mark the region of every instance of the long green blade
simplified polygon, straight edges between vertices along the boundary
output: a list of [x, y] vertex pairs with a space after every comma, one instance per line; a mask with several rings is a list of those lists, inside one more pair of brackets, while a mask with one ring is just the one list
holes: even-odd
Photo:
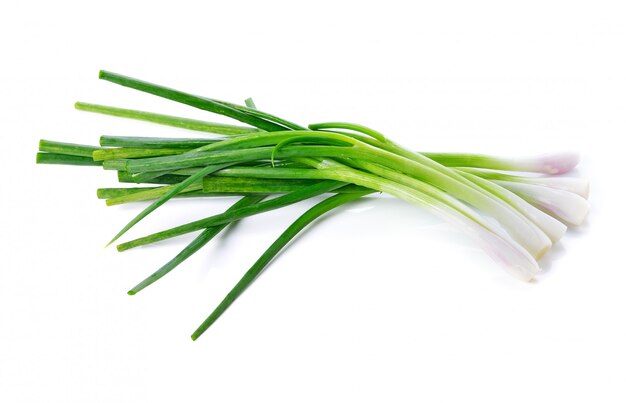
[[90, 157], [85, 157], [72, 155], [52, 153], [40, 152], [36, 154], [36, 164], [56, 164], [65, 165], [88, 166], [102, 166], [102, 161], [95, 161]]
[[98, 78], [130, 88], [155, 95], [204, 110], [226, 116], [251, 125], [260, 129], [270, 131], [285, 130], [285, 126], [279, 125], [259, 117], [257, 117], [219, 102], [173, 89], [107, 71], [101, 70]]
[[[223, 224], [207, 228], [176, 256], [152, 274], [128, 291], [128, 295], [134, 295], [138, 292], [157, 281], [183, 262], [204, 246], [231, 223], [225, 223]], [[265, 196], [245, 196], [225, 211], [231, 211], [254, 204], [262, 200]]]
[[345, 185], [344, 183], [335, 181], [324, 181], [286, 194], [254, 205], [227, 212], [185, 224], [140, 238], [121, 244], [117, 246], [118, 251], [124, 251], [136, 247], [160, 241], [192, 232], [208, 227], [240, 219], [249, 216], [280, 208], [336, 189]]
[[[176, 183], [171, 185], [151, 188], [145, 188], [142, 191], [130, 192], [124, 195], [109, 198], [106, 202], [107, 206], [111, 206], [135, 202], [157, 199], [171, 192], [171, 190], [177, 185]], [[197, 182], [189, 184], [185, 189], [179, 191], [174, 197], [182, 195], [191, 192], [200, 192], [203, 188], [202, 184], [199, 179]]]
[[214, 143], [221, 140], [217, 139], [173, 138], [151, 137], [125, 136], [112, 136], [104, 135], [100, 137], [100, 146], [121, 147], [154, 148], [158, 148], [181, 149], [188, 150], [200, 147], [205, 145]]
[[42, 139], [39, 143], [39, 151], [44, 152], [52, 153], [86, 157], [91, 158], [94, 151], [100, 150], [103, 148], [99, 147], [90, 146], [79, 144], [58, 142]]
[[258, 131], [258, 129], [251, 127], [245, 127], [204, 121], [174, 116], [142, 111], [81, 102], [76, 102], [74, 107], [78, 110], [137, 120], [144, 121], [174, 127], [197, 131], [229, 135], [234, 135], [248, 133]]
[[310, 209], [301, 216], [282, 233], [278, 238], [263, 254], [244, 275], [241, 279], [209, 316], [196, 330], [191, 337], [194, 341], [203, 334], [249, 286], [260, 274], [277, 254], [301, 231], [313, 221], [327, 212], [344, 204], [364, 196], [373, 192], [369, 192], [338, 194], [327, 199], [321, 202]]
[[132, 220], [117, 234], [113, 238], [107, 245], [108, 246], [114, 242], [136, 224], [171, 198], [199, 179], [211, 173], [228, 166], [229, 165], [219, 165], [217, 166], [208, 166], [176, 185], [172, 187], [170, 191], [160, 197], [145, 209]]
[[120, 148], [111, 148], [94, 151], [92, 157], [95, 161], [99, 161], [121, 159], [136, 159], [141, 158], [165, 156], [182, 154], [188, 150], [171, 148], [136, 148], [122, 147]]
[[212, 101], [229, 107], [252, 116], [259, 118], [281, 125], [285, 128], [295, 130], [305, 130], [306, 127], [297, 124], [286, 120], [271, 114], [252, 108], [227, 102], [217, 100], [213, 99]]

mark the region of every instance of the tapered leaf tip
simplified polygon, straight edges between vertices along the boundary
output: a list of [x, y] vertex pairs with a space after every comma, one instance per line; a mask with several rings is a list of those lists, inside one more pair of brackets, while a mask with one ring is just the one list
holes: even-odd
[[126, 293], [129, 295], [131, 295], [131, 296], [136, 294], [136, 291], [132, 290], [130, 290]]

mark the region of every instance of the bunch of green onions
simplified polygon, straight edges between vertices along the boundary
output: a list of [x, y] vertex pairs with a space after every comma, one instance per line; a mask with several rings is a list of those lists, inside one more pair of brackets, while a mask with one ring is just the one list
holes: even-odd
[[294, 221], [262, 255], [193, 334], [194, 341], [208, 328], [258, 276], [282, 248], [316, 218], [342, 205], [376, 192], [383, 192], [420, 206], [456, 225], [474, 237], [486, 252], [517, 278], [529, 282], [539, 271], [538, 260], [562, 237], [569, 225], [581, 225], [588, 211], [588, 182], [582, 178], [560, 176], [577, 166], [577, 155], [561, 154], [525, 159], [510, 159], [472, 154], [433, 153], [415, 152], [399, 146], [380, 133], [364, 126], [341, 122], [320, 123], [303, 126], [258, 110], [250, 98], [240, 105], [194, 95], [102, 70], [101, 79], [234, 119], [245, 125], [237, 126], [85, 103], [76, 103], [77, 109], [214, 134], [195, 138], [173, 138], [102, 136], [98, 147], [40, 140], [37, 163], [99, 166], [116, 172], [121, 183], [152, 185], [140, 187], [100, 188], [96, 193], [110, 205], [142, 201], [153, 201], [112, 238], [109, 244], [116, 241], [141, 220], [173, 197], [240, 196], [235, 203], [222, 213], [118, 244], [117, 249], [122, 251], [198, 231], [197, 237], [175, 257], [127, 292], [133, 295], [158, 280], [200, 249], [228, 225], [243, 218], [280, 208], [320, 195], [328, 196]]

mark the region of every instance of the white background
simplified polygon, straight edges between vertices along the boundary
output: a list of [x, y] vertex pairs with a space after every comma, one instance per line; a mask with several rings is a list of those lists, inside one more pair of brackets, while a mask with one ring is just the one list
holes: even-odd
[[[0, 8], [0, 124], [2, 144], [0, 311], [0, 402], [141, 402], [202, 401], [225, 402], [379, 402], [469, 402], [625, 402], [626, 358], [623, 159], [626, 118], [625, 14], [620, 1], [450, 1], [408, 2], [318, 1], [305, 3], [272, 1], [198, 2], [37, 2], [4, 0]], [[95, 188], [116, 184], [113, 174], [92, 168], [34, 165], [38, 138], [95, 144], [100, 135], [195, 135], [183, 131], [75, 111], [72, 103], [77, 100], [218, 120], [202, 112], [97, 80], [100, 68], [237, 103], [252, 95], [260, 108], [301, 123], [338, 120], [363, 123], [414, 149], [477, 152], [512, 156], [570, 149], [582, 153], [578, 174], [592, 179], [592, 212], [584, 226], [569, 232], [542, 263], [545, 271], [533, 285], [509, 277], [461, 233], [407, 203], [379, 196], [347, 207], [312, 226], [263, 275], [202, 338], [193, 343], [188, 336], [276, 236], [310, 203], [243, 221], [161, 281], [132, 298], [124, 293], [181, 249], [191, 237], [120, 254], [102, 245], [144, 206], [105, 207], [95, 196]], [[127, 239], [222, 210], [228, 201], [173, 201], [136, 227]]]

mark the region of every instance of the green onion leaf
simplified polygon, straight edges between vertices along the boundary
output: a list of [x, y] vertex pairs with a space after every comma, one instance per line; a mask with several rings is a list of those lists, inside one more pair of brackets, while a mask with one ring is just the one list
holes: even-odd
[[330, 197], [311, 208], [290, 225], [266, 251], [262, 255], [252, 266], [209, 316], [193, 333], [191, 337], [194, 341], [204, 333], [224, 312], [249, 286], [261, 273], [271, 261], [294, 237], [313, 221], [322, 215], [344, 204], [362, 197], [370, 193], [370, 191], [350, 194], [340, 194]]

